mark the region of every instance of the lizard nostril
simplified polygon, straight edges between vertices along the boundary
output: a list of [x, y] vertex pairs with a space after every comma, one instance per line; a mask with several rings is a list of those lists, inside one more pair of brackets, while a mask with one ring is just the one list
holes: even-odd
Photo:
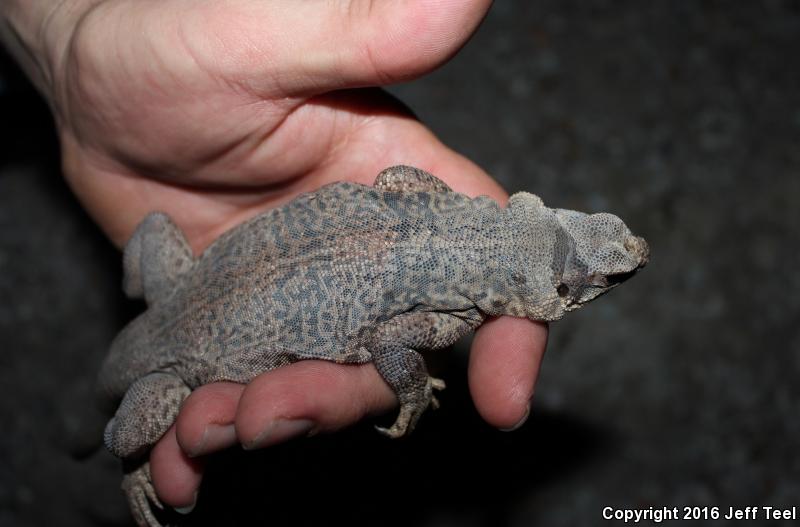
[[648, 244], [644, 238], [631, 235], [625, 240], [624, 245], [625, 249], [635, 256], [639, 262], [639, 266], [643, 267], [648, 263], [650, 251]]

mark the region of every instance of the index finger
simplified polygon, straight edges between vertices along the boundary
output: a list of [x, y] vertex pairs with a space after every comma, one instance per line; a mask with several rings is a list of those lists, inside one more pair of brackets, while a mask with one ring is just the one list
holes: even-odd
[[518, 428], [527, 419], [536, 381], [547, 343], [548, 329], [547, 324], [505, 316], [485, 322], [476, 333], [470, 356], [468, 377], [470, 390], [477, 410], [484, 420], [499, 429], [510, 430]]

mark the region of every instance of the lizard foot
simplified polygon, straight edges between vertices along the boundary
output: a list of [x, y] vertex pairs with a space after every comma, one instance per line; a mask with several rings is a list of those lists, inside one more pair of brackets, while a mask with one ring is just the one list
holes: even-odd
[[130, 509], [136, 523], [140, 527], [162, 527], [162, 525], [155, 516], [151, 507], [151, 503], [161, 510], [164, 507], [155, 492], [152, 482], [150, 472], [149, 462], [145, 462], [128, 471], [123, 475], [122, 488], [128, 501]]
[[440, 379], [432, 377], [428, 377], [426, 388], [420, 398], [401, 403], [399, 414], [392, 426], [390, 428], [376, 427], [377, 431], [386, 436], [395, 439], [405, 436], [413, 430], [419, 418], [428, 406], [437, 409], [440, 405], [438, 400], [433, 394], [433, 390], [443, 390], [445, 387], [445, 382]]

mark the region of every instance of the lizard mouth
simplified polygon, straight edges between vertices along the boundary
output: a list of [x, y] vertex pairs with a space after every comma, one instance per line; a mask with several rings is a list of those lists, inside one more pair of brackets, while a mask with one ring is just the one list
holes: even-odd
[[635, 269], [626, 272], [609, 275], [606, 277], [607, 287], [611, 288], [624, 282], [636, 274], [637, 272], [644, 264], [643, 264]]

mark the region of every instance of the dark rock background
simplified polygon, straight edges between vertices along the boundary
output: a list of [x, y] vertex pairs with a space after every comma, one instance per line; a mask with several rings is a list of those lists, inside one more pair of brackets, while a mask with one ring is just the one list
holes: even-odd
[[[616, 212], [652, 243], [652, 265], [617, 292], [554, 325], [530, 421], [514, 434], [497, 433], [479, 420], [466, 394], [464, 353], [451, 354], [442, 411], [428, 418], [408, 442], [386, 442], [363, 424], [336, 436], [314, 438], [255, 453], [229, 452], [212, 459], [199, 506], [186, 525], [321, 525], [345, 522], [355, 525], [507, 526], [600, 524], [603, 506], [626, 508], [702, 506], [800, 506], [800, 330], [800, 1], [523, 1], [497, 2], [478, 34], [451, 63], [424, 79], [392, 89], [446, 142], [481, 164], [511, 191], [530, 189], [552, 206]], [[127, 525], [116, 460], [102, 451], [83, 462], [66, 453], [90, 401], [91, 379], [111, 338], [139, 307], [124, 300], [119, 289], [119, 257], [70, 195], [59, 174], [57, 146], [47, 108], [5, 55], [0, 71], [0, 525]]]

